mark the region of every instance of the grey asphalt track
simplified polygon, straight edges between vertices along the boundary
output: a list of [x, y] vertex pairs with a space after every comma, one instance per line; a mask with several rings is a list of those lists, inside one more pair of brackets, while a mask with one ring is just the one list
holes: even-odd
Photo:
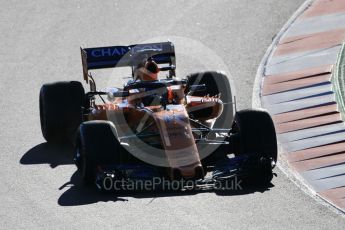
[[[281, 172], [277, 169], [277, 175], [270, 188], [260, 188], [232, 193], [215, 193], [211, 192], [164, 194], [156, 193], [123, 195], [119, 196], [100, 194], [90, 189], [84, 189], [80, 186], [76, 169], [72, 162], [72, 151], [70, 147], [47, 145], [42, 137], [39, 124], [38, 93], [42, 83], [64, 80], [82, 80], [82, 73], [79, 46], [96, 46], [137, 43], [161, 36], [185, 37], [198, 42], [209, 48], [223, 60], [233, 77], [236, 89], [239, 109], [250, 107], [253, 84], [257, 67], [272, 38], [298, 7], [302, 4], [303, 0], [240, 0], [222, 1], [161, 1], [69, 1], [2, 1], [0, 12], [0, 74], [0, 126], [0, 205], [1, 229], [48, 229], [93, 229], [97, 228], [116, 229], [120, 228], [131, 229], [229, 229], [233, 228], [240, 229], [295, 229], [344, 229], [345, 219], [317, 202], [298, 188]], [[177, 46], [178, 69], [181, 76], [197, 70], [192, 60], [180, 55]], [[203, 50], [198, 50], [197, 54], [204, 55]]]

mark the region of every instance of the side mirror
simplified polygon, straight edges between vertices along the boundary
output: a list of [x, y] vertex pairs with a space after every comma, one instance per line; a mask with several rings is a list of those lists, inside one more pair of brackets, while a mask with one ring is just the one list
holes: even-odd
[[190, 85], [189, 87], [189, 91], [188, 89], [189, 93], [199, 92], [203, 92], [206, 91], [206, 85], [204, 84], [201, 84], [197, 85]]
[[110, 88], [107, 94], [108, 98], [109, 101], [113, 101], [116, 97], [125, 97], [129, 96], [129, 92], [128, 91], [124, 91], [114, 87], [115, 88]]

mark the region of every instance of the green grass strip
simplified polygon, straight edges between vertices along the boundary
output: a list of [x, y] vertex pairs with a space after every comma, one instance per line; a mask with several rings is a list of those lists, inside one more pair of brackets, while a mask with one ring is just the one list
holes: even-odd
[[345, 117], [345, 43], [342, 44], [341, 50], [338, 56], [338, 59], [336, 64], [333, 68], [332, 81], [334, 89], [335, 95], [336, 100], [340, 111], [342, 115], [342, 118], [344, 121]]

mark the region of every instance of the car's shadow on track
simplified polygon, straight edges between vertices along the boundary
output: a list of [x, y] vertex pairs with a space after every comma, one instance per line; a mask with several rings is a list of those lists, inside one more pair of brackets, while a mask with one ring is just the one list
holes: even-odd
[[70, 144], [54, 144], [42, 143], [32, 148], [24, 154], [20, 160], [20, 163], [24, 165], [39, 164], [48, 164], [53, 168], [54, 168], [59, 165], [73, 164], [73, 146]]
[[68, 189], [58, 198], [58, 204], [62, 206], [77, 206], [90, 204], [100, 202], [116, 202], [120, 201], [125, 202], [130, 202], [131, 198], [140, 199], [154, 199], [163, 197], [190, 196], [196, 195], [202, 193], [214, 193], [219, 196], [237, 196], [255, 193], [258, 192], [262, 193], [271, 190], [269, 189], [275, 186], [272, 183], [265, 185], [246, 186], [245, 188], [237, 190], [217, 190], [213, 189], [201, 190], [193, 190], [179, 191], [181, 190], [173, 191], [161, 191], [163, 190], [155, 191], [123, 191], [101, 192], [96, 189], [96, 186], [86, 186], [81, 183], [79, 176], [76, 171], [72, 176], [70, 181], [66, 183], [59, 188], [61, 190]]
[[122, 199], [118, 197], [113, 194], [107, 193], [101, 193], [97, 191], [95, 187], [91, 186], [87, 186], [83, 185], [81, 181], [77, 172], [75, 172], [72, 176], [69, 182], [67, 182], [59, 188], [60, 191], [67, 189], [58, 199], [58, 204], [62, 206], [75, 206], [91, 204], [99, 202], [106, 202], [113, 201], [111, 202], [122, 201], [127, 201], [126, 199]]
[[[128, 201], [129, 203], [131, 198], [140, 199], [153, 199], [162, 197], [181, 196], [190, 196], [202, 193], [214, 193], [220, 196], [237, 196], [249, 194], [257, 192], [265, 192], [270, 190], [270, 188], [274, 187], [274, 184], [246, 186], [245, 188], [237, 190], [220, 190], [210, 189], [206, 190], [168, 191], [132, 191], [110, 192], [104, 193], [97, 190], [95, 186], [87, 186], [83, 185], [77, 172], [75, 172], [70, 179], [70, 180], [60, 187], [59, 190], [64, 191], [58, 199], [58, 204], [62, 206], [75, 206], [86, 205], [101, 202], [116, 202], [120, 201], [124, 202]], [[64, 165], [73, 164], [73, 146], [68, 144], [54, 144], [42, 143], [27, 151], [20, 160], [20, 163], [24, 165], [41, 164], [48, 164], [53, 168], [54, 168], [60, 165]]]

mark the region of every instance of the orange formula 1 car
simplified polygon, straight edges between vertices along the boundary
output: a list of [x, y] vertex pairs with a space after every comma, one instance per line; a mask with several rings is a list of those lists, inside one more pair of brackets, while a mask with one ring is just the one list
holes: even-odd
[[[277, 160], [277, 149], [275, 129], [271, 118], [267, 112], [260, 110], [243, 110], [234, 112], [230, 85], [226, 75], [220, 72], [204, 72], [192, 74], [182, 79], [176, 78], [175, 73], [176, 63], [174, 45], [170, 42], [81, 49], [84, 79], [90, 86], [90, 91], [86, 93], [80, 82], [60, 82], [43, 85], [40, 92], [40, 113], [42, 134], [49, 143], [67, 139], [75, 141], [76, 150], [74, 159], [83, 181], [87, 183], [95, 183], [100, 190], [113, 188], [118, 185], [122, 190], [131, 182], [156, 181], [150, 185], [158, 186], [163, 181], [194, 181], [193, 186], [213, 186], [239, 178], [244, 181], [268, 183], [272, 178], [272, 170]], [[110, 87], [105, 90], [99, 91], [89, 70], [116, 67], [130, 67], [132, 78], [121, 87]]]

